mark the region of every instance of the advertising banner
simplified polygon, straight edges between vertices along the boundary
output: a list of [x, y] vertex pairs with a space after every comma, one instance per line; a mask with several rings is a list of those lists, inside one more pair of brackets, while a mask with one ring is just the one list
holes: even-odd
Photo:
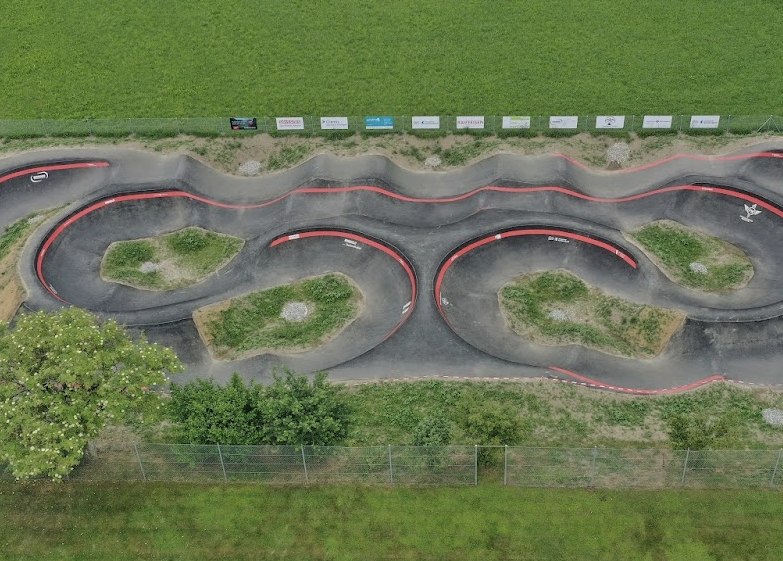
[[576, 129], [578, 126], [578, 116], [550, 116], [549, 123], [549, 129]]
[[276, 124], [277, 130], [304, 130], [304, 117], [283, 117], [281, 118], [276, 118]]
[[620, 129], [624, 128], [625, 116], [596, 116], [595, 127], [597, 129]]
[[440, 116], [412, 116], [412, 129], [440, 129]]
[[691, 117], [690, 124], [690, 128], [695, 129], [709, 129], [718, 128], [720, 120], [720, 116], [699, 116], [695, 115]]
[[531, 125], [531, 116], [502, 116], [502, 129], [529, 129]]
[[320, 128], [323, 130], [346, 130], [349, 128], [348, 119], [347, 117], [320, 117]]
[[257, 122], [257, 118], [230, 118], [230, 125], [232, 130], [258, 130]]
[[456, 129], [484, 129], [485, 123], [485, 116], [456, 116]]
[[659, 116], [656, 115], [652, 116], [644, 116], [642, 125], [644, 129], [670, 129], [672, 126], [672, 116]]
[[367, 130], [394, 129], [394, 120], [392, 116], [373, 116], [369, 117], [365, 117], [365, 127]]

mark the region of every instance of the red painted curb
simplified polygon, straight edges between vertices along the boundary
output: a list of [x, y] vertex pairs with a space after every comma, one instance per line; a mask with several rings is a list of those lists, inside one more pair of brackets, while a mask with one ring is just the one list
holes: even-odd
[[10, 173], [0, 177], [0, 183], [2, 183], [21, 176], [43, 172], [62, 170], [85, 168], [95, 168], [110, 167], [109, 163], [105, 161], [96, 161], [92, 162], [84, 162], [65, 164], [58, 164], [35, 167], [25, 169]]
[[693, 389], [715, 381], [726, 381], [725, 377], [721, 375], [714, 375], [683, 386], [654, 390], [629, 388], [607, 384], [588, 378], [568, 370], [550, 365], [549, 369], [569, 376], [579, 381], [571, 383], [579, 383], [586, 386], [626, 393], [646, 395], [657, 394], [677, 393]]

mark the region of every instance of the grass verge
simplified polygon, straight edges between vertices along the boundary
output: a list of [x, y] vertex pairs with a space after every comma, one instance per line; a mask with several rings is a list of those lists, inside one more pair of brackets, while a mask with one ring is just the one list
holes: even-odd
[[[232, 360], [270, 352], [294, 353], [309, 350], [334, 338], [360, 314], [363, 304], [363, 297], [358, 287], [346, 276], [336, 272], [256, 292], [203, 308], [194, 312], [194, 320], [204, 341], [216, 358]], [[307, 316], [301, 321], [289, 321], [280, 317], [284, 307], [289, 302], [299, 302], [305, 304], [308, 310]]]
[[500, 305], [506, 321], [515, 332], [540, 344], [551, 345], [578, 344], [604, 352], [632, 358], [643, 358], [657, 356], [684, 321], [684, 316], [679, 312], [653, 306], [636, 304], [620, 298], [607, 295], [594, 287], [590, 287], [579, 278], [565, 271], [549, 271], [522, 276], [505, 285], [499, 292]]
[[25, 290], [17, 271], [17, 261], [22, 248], [29, 237], [39, 225], [52, 216], [60, 209], [50, 209], [31, 214], [15, 222], [6, 228], [0, 235], [0, 322], [10, 321], [25, 298]]
[[196, 284], [222, 268], [235, 257], [244, 245], [244, 240], [231, 236], [208, 231], [193, 226], [182, 230], [157, 237], [117, 242], [110, 245], [104, 256], [101, 267], [101, 275], [106, 280], [128, 285], [137, 288], [151, 290], [173, 290]]
[[[698, 232], [674, 221], [664, 220], [650, 223], [630, 235], [630, 239], [642, 248], [651, 260], [653, 260], [670, 279], [689, 288], [710, 292], [726, 292], [739, 289], [747, 285], [754, 273], [752, 264], [743, 251], [728, 242]], [[691, 269], [692, 264], [700, 264], [706, 267], [706, 274]]]
[[[776, 449], [783, 446], [783, 428], [771, 426], [763, 420], [762, 409], [783, 407], [783, 392], [767, 389], [747, 388], [728, 383], [713, 383], [696, 391], [673, 395], [637, 396], [598, 391], [588, 388], [542, 380], [531, 380], [520, 382], [492, 382], [421, 380], [422, 381], [369, 384], [354, 387], [348, 394], [349, 405], [354, 413], [353, 429], [346, 444], [358, 446], [383, 445], [390, 443], [405, 445], [412, 444], [415, 429], [428, 418], [441, 415], [447, 418], [453, 444], [472, 445], [477, 442], [465, 432], [466, 411], [481, 409], [501, 409], [520, 420], [522, 429], [510, 445], [578, 447], [657, 448], [668, 446], [668, 421], [675, 415], [702, 416], [711, 420], [728, 419], [732, 430], [714, 446], [725, 449], [768, 448]], [[143, 435], [147, 440], [158, 435]]]
[[193, 560], [213, 559], [291, 561], [415, 560], [568, 560], [661, 559], [698, 561], [719, 560], [778, 560], [783, 554], [783, 504], [778, 493], [759, 491], [608, 491], [508, 488], [485, 485], [480, 487], [396, 489], [351, 487], [278, 488], [240, 485], [225, 486], [159, 483], [0, 485], [0, 512], [1, 560], [114, 560], [164, 559]]

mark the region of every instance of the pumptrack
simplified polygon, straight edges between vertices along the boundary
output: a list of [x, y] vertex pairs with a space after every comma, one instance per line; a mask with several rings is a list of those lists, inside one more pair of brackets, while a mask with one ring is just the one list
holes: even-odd
[[[174, 348], [187, 367], [186, 377], [208, 376], [224, 382], [234, 371], [248, 378], [266, 379], [280, 363], [302, 371], [329, 369], [335, 379], [385, 379], [431, 377], [507, 379], [542, 375], [609, 390], [641, 394], [681, 392], [720, 379], [779, 386], [783, 381], [778, 365], [783, 348], [783, 153], [771, 143], [749, 152], [713, 158], [685, 155], [621, 172], [595, 172], [562, 155], [539, 157], [497, 156], [449, 174], [410, 172], [377, 155], [343, 159], [322, 154], [287, 172], [249, 179], [223, 175], [185, 156], [164, 157], [125, 150], [82, 150], [39, 152], [0, 161], [0, 229], [40, 208], [65, 207], [35, 232], [22, 252], [20, 270], [29, 293], [26, 310], [52, 310], [71, 304], [117, 320], [152, 340]], [[497, 293], [506, 282], [523, 273], [564, 268], [604, 291], [632, 301], [681, 310], [688, 318], [658, 358], [643, 360], [621, 358], [578, 345], [542, 346], [512, 333], [502, 317]], [[366, 305], [360, 316], [335, 338], [314, 350], [295, 354], [267, 354], [239, 361], [214, 361], [201, 341], [191, 317], [197, 309], [229, 298], [327, 272], [340, 272], [351, 278], [363, 292]], [[144, 291], [102, 280], [99, 265], [108, 246], [115, 241], [160, 235], [193, 225], [245, 239], [244, 248], [226, 267], [194, 286], [169, 292]], [[661, 218], [675, 221], [738, 246], [750, 257], [756, 273], [745, 288], [721, 296], [689, 290], [674, 283], [622, 234]], [[754, 205], [762, 212], [744, 221], [744, 205]]]

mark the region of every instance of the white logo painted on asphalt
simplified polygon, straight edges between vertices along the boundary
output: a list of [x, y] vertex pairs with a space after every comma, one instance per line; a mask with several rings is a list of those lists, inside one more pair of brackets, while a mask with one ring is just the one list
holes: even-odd
[[762, 211], [756, 208], [758, 204], [754, 204], [751, 206], [745, 204], [744, 207], [747, 216], [739, 216], [744, 221], [750, 223], [754, 221], [749, 217], [755, 216], [761, 213]]
[[36, 183], [38, 183], [48, 178], [49, 176], [48, 172], [43, 171], [45, 172], [40, 172], [35, 174], [30, 177], [31, 182]]

